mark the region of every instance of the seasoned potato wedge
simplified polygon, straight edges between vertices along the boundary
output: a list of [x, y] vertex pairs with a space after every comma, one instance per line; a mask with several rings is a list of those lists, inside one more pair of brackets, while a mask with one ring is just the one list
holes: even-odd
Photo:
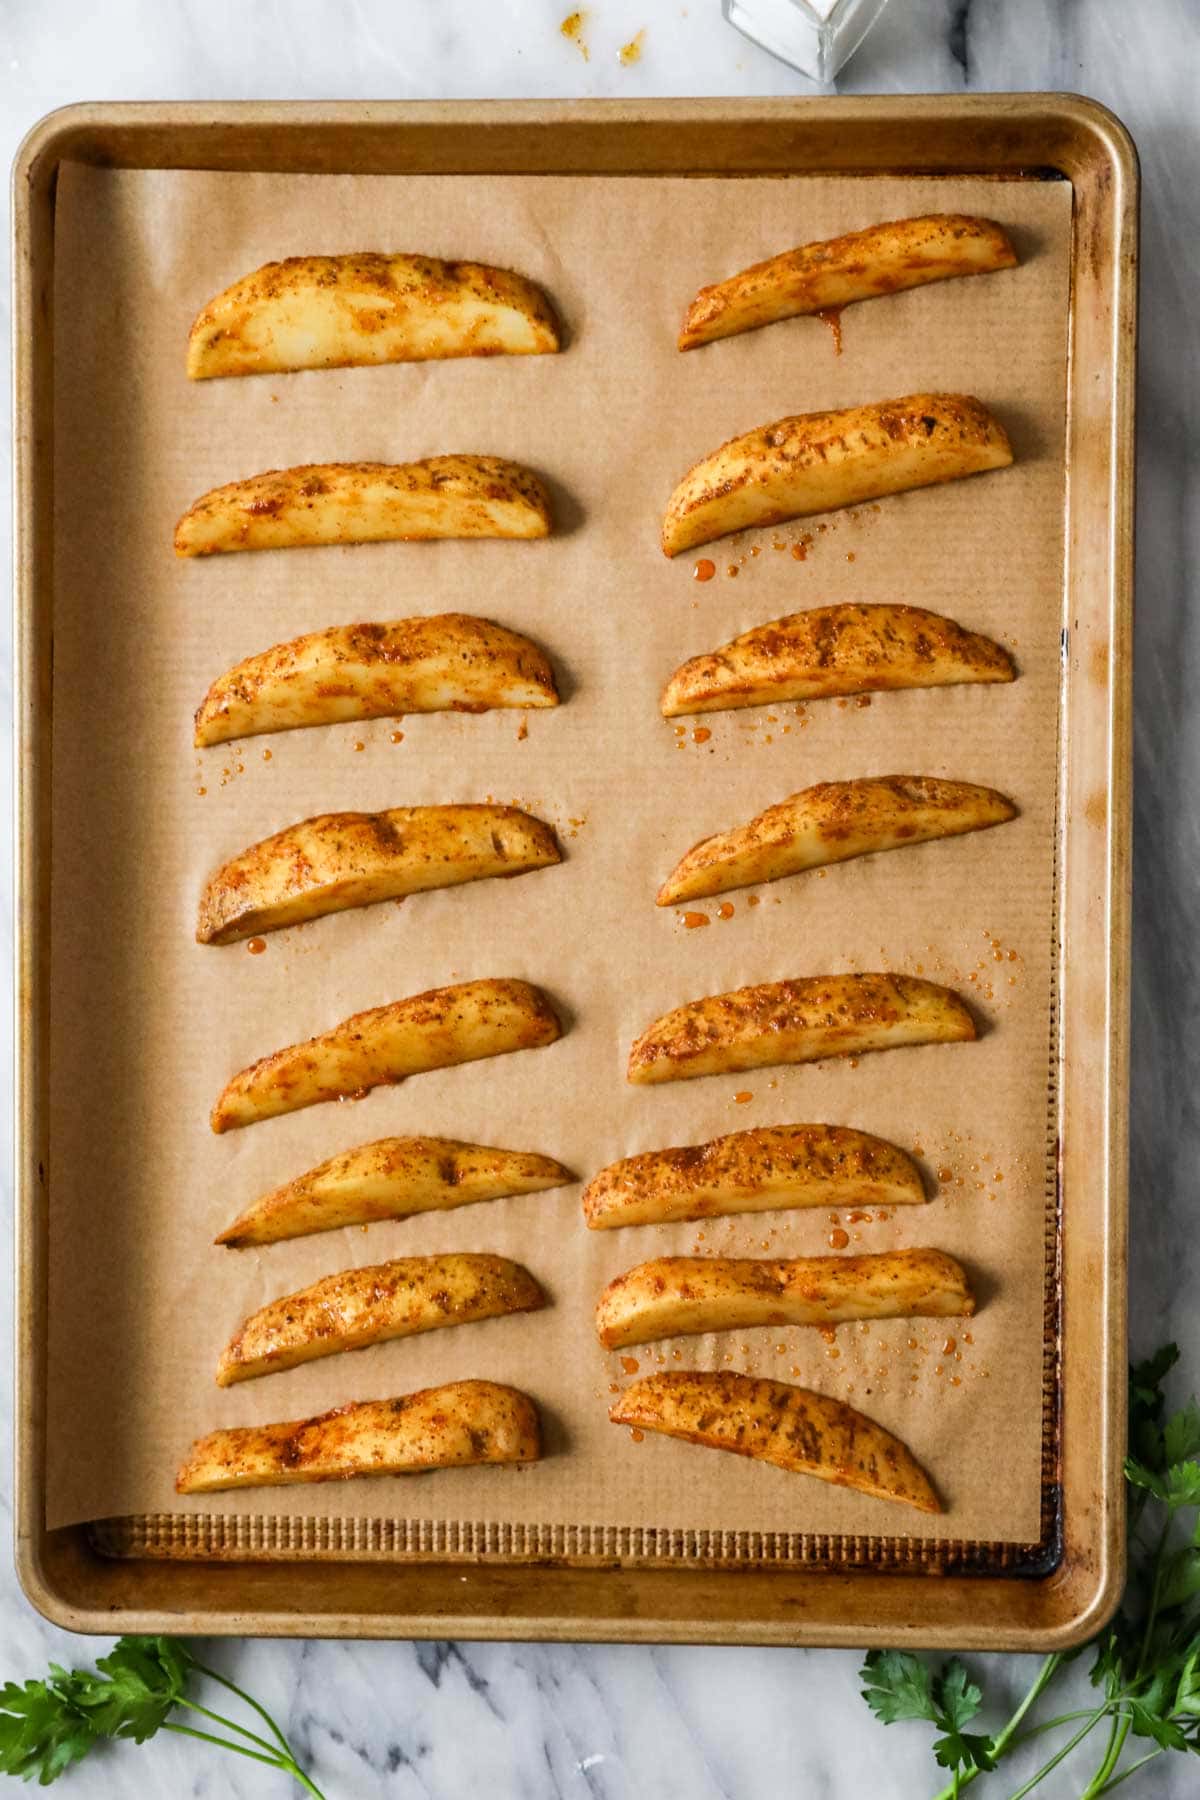
[[316, 1233], [550, 1189], [573, 1181], [570, 1172], [549, 1157], [436, 1137], [392, 1137], [344, 1152], [257, 1200], [214, 1241], [232, 1248], [255, 1246]]
[[1017, 816], [1015, 806], [997, 791], [973, 784], [922, 776], [900, 775], [821, 783], [772, 806], [745, 825], [701, 840], [684, 856], [658, 892], [657, 905], [666, 906], [780, 878], [825, 865], [998, 825]]
[[886, 1141], [853, 1129], [822, 1124], [801, 1124], [759, 1128], [734, 1133], [697, 1145], [646, 1152], [609, 1165], [589, 1182], [582, 1195], [583, 1216], [590, 1229], [694, 1220], [714, 1216], [796, 1208], [918, 1204], [926, 1198], [920, 1171], [909, 1156]]
[[399, 1338], [513, 1313], [541, 1310], [546, 1300], [540, 1287], [528, 1270], [506, 1258], [492, 1254], [454, 1253], [442, 1255], [409, 1257], [332, 1274], [295, 1293], [282, 1296], [251, 1315], [220, 1355], [216, 1379], [221, 1387], [294, 1367], [301, 1363]]
[[558, 327], [543, 292], [525, 277], [492, 266], [405, 254], [354, 253], [331, 256], [300, 256], [268, 264], [234, 283], [205, 307], [190, 329], [186, 371], [192, 379], [474, 356], [543, 354], [559, 349]]
[[876, 691], [974, 683], [1012, 682], [1015, 673], [1009, 654], [991, 640], [919, 607], [888, 604], [843, 604], [801, 612], [755, 627], [716, 651], [690, 659], [667, 681], [660, 708], [664, 717]]
[[857, 504], [868, 500], [1008, 466], [1014, 459], [1004, 430], [980, 401], [971, 396], [926, 393], [830, 412], [789, 416], [728, 441], [688, 470], [669, 500], [662, 528], [662, 549], [671, 557], [734, 532]]
[[385, 623], [365, 623], [336, 627], [299, 637], [244, 660], [213, 682], [195, 717], [194, 745], [202, 747], [252, 735], [347, 721], [438, 711], [483, 712], [493, 708], [550, 708], [560, 703], [549, 659], [531, 640], [484, 619], [465, 614], [444, 614]]
[[596, 1333], [606, 1349], [617, 1349], [668, 1337], [761, 1327], [826, 1326], [857, 1319], [966, 1316], [974, 1313], [975, 1301], [960, 1264], [940, 1250], [915, 1249], [856, 1256], [835, 1255], [787, 1259], [741, 1259], [710, 1257], [661, 1257], [638, 1266], [608, 1283], [596, 1307]]
[[544, 993], [522, 980], [483, 979], [428, 991], [350, 1016], [324, 1034], [281, 1049], [239, 1072], [226, 1086], [211, 1113], [211, 1130], [218, 1133], [325, 1101], [358, 1097], [375, 1086], [398, 1083], [413, 1074], [554, 1043], [562, 1029]]
[[533, 1462], [541, 1455], [539, 1418], [533, 1402], [517, 1390], [485, 1380], [464, 1380], [391, 1399], [353, 1403], [309, 1419], [216, 1431], [195, 1441], [175, 1480], [181, 1495], [348, 1479], [361, 1476], [400, 1475], [449, 1467]]
[[757, 985], [692, 1001], [659, 1018], [638, 1037], [630, 1051], [627, 1079], [634, 1084], [650, 1084], [787, 1063], [803, 1063], [837, 1055], [855, 1055], [905, 1046], [975, 1039], [975, 1024], [965, 1004], [954, 991], [923, 979], [888, 973], [867, 973], [800, 978]]
[[213, 489], [192, 504], [175, 527], [175, 552], [180, 556], [383, 541], [473, 538], [533, 539], [546, 537], [551, 529], [549, 496], [539, 478], [522, 465], [494, 456], [458, 454], [405, 464], [355, 463], [317, 464], [269, 471]]
[[711, 1372], [667, 1371], [634, 1382], [609, 1409], [613, 1423], [656, 1432], [707, 1447], [754, 1458], [790, 1472], [805, 1474], [879, 1498], [901, 1502], [932, 1514], [942, 1510], [931, 1482], [906, 1447], [878, 1424], [842, 1402], [788, 1384], [729, 1371]]
[[937, 214], [888, 222], [830, 240], [811, 243], [762, 261], [717, 284], [702, 288], [690, 305], [677, 344], [681, 351], [794, 316], [815, 313], [930, 283], [1011, 268], [1018, 261], [1005, 230], [993, 221], [957, 214]]
[[515, 807], [481, 803], [392, 809], [385, 812], [327, 814], [298, 823], [253, 846], [225, 864], [207, 882], [201, 898], [196, 936], [200, 943], [226, 944], [340, 911], [424, 891], [495, 877], [512, 877], [560, 862], [562, 855], [550, 826]]

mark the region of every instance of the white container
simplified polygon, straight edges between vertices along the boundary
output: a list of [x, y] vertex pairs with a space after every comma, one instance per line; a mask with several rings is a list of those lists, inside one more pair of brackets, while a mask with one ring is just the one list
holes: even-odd
[[858, 47], [888, 0], [721, 0], [725, 19], [751, 40], [818, 83], [829, 83]]

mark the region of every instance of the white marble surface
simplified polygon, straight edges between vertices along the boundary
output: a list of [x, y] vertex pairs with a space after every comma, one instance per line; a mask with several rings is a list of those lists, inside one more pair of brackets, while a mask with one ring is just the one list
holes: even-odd
[[[1199, 1259], [1191, 1226], [1200, 1136], [1195, 1090], [1200, 959], [1192, 916], [1200, 864], [1192, 781], [1200, 778], [1200, 711], [1192, 700], [1200, 670], [1200, 520], [1196, 426], [1200, 395], [1193, 308], [1200, 279], [1200, 209], [1195, 112], [1200, 22], [1195, 0], [897, 0], [839, 82], [843, 92], [1065, 88], [1092, 94], [1116, 109], [1138, 139], [1144, 174], [1137, 742], [1137, 898], [1133, 1104], [1134, 1344], [1141, 1349], [1174, 1334], [1191, 1369], [1200, 1369]], [[258, 1642], [212, 1646], [212, 1659], [269, 1703], [294, 1735], [331, 1799], [462, 1800], [485, 1789], [497, 1800], [595, 1796], [595, 1800], [847, 1800], [853, 1795], [920, 1797], [936, 1790], [925, 1728], [875, 1726], [858, 1699], [853, 1654], [711, 1650]], [[49, 109], [77, 99], [145, 99], [780, 94], [814, 90], [725, 27], [716, 0], [597, 0], [585, 22], [589, 61], [558, 32], [562, 0], [4, 0], [0, 7], [0, 135], [11, 153], [24, 130]], [[141, 1751], [122, 1747], [74, 1773], [69, 1792], [112, 1800], [166, 1794], [273, 1800], [293, 1791], [286, 1780], [180, 1739], [160, 1739]], [[0, 1677], [33, 1675], [50, 1658], [83, 1660], [97, 1647], [49, 1628], [28, 1608], [7, 1566], [0, 1568]], [[1171, 1799], [1196, 1791], [1195, 1763], [1168, 1772], [1162, 1764], [1125, 1791]], [[998, 1700], [1024, 1686], [1032, 1670], [1025, 1659], [981, 1659]], [[1090, 1771], [1070, 1764], [1043, 1791], [1059, 1798], [1079, 1793]], [[645, 26], [642, 60], [622, 67], [617, 49]], [[0, 671], [0, 705], [10, 710], [8, 647]], [[1020, 1768], [991, 1782], [1011, 1793]], [[0, 1502], [7, 1509], [7, 1431]], [[2, 905], [12, 912], [6, 861]]]

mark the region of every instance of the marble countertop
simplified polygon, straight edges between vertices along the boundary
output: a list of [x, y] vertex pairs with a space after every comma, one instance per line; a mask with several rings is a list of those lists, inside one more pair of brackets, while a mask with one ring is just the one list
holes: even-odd
[[[1194, 917], [1200, 850], [1191, 782], [1200, 779], [1200, 715], [1188, 683], [1200, 674], [1200, 465], [1196, 452], [1200, 368], [1191, 309], [1200, 283], [1200, 186], [1196, 179], [1195, 75], [1200, 63], [1200, 18], [1193, 0], [896, 0], [837, 84], [844, 93], [1068, 88], [1100, 98], [1128, 124], [1140, 148], [1144, 179], [1136, 717], [1136, 882], [1133, 1079], [1133, 1342], [1138, 1351], [1175, 1336], [1190, 1370], [1200, 1367], [1200, 1257], [1187, 1224], [1200, 1142], [1192, 1051], [1200, 1052], [1200, 966]], [[496, 1799], [775, 1800], [784, 1796], [927, 1796], [937, 1787], [924, 1726], [876, 1726], [857, 1697], [857, 1658], [849, 1653], [503, 1645], [251, 1643], [213, 1644], [210, 1658], [274, 1709], [332, 1800], [460, 1800], [485, 1789]], [[583, 23], [588, 58], [558, 31], [566, 0], [291, 0], [104, 0], [6, 0], [0, 11], [0, 132], [10, 157], [24, 131], [48, 110], [81, 99], [379, 98], [809, 94], [814, 88], [726, 27], [717, 0], [596, 0]], [[99, 1755], [69, 1778], [71, 1795], [134, 1800], [148, 1793], [276, 1800], [296, 1791], [287, 1780], [181, 1739]], [[100, 1646], [50, 1628], [26, 1604], [6, 1560], [0, 1568], [0, 1679], [41, 1673], [47, 1660], [86, 1661]], [[1033, 1672], [1030, 1659], [977, 1659], [998, 1702], [1023, 1690]], [[1127, 1789], [1171, 1800], [1195, 1789], [1194, 1767], [1156, 1765], [1150, 1781]], [[1075, 1796], [1091, 1771], [1069, 1764], [1038, 1794]], [[618, 49], [644, 27], [641, 60], [625, 66]], [[991, 1786], [1011, 1793], [1023, 1772], [1017, 1759]], [[0, 701], [10, 713], [9, 645], [0, 664]], [[3, 1434], [0, 1504], [8, 1512], [9, 1446]], [[11, 924], [10, 867], [6, 856], [0, 901]], [[11, 1087], [7, 1034], [0, 1054]]]

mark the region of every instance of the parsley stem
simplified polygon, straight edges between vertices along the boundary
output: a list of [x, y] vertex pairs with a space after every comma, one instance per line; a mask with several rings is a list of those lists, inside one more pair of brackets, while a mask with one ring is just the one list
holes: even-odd
[[274, 1768], [289, 1768], [278, 1752], [271, 1750], [269, 1755], [251, 1749], [230, 1739], [217, 1736], [199, 1729], [168, 1720], [163, 1723], [161, 1729], [201, 1740], [226, 1749], [234, 1753]]
[[[261, 1717], [278, 1742], [285, 1759], [285, 1766], [304, 1789], [318, 1800], [325, 1800], [324, 1796], [299, 1765], [288, 1739], [271, 1714], [256, 1700], [226, 1676], [191, 1656], [192, 1665], [198, 1674], [219, 1684], [232, 1693]], [[243, 1727], [237, 1726], [240, 1731], [257, 1742], [264, 1742]]]
[[[223, 1728], [236, 1732], [271, 1755], [278, 1755], [277, 1746], [234, 1721], [207, 1708], [183, 1695], [179, 1695], [174, 1703], [197, 1713]], [[290, 1747], [284, 1745], [285, 1753], [291, 1755]]]
[[973, 1765], [964, 1772], [956, 1769], [953, 1778], [934, 1796], [934, 1800], [957, 1800], [962, 1791], [972, 1783], [982, 1771], [977, 1766]]
[[1103, 1791], [1119, 1760], [1132, 1725], [1132, 1718], [1127, 1714], [1117, 1713], [1113, 1718], [1105, 1754], [1098, 1769], [1081, 1796], [1081, 1800], [1092, 1800]]
[[289, 1761], [287, 1766], [294, 1779], [316, 1800], [326, 1800], [325, 1796], [299, 1765], [293, 1761]]
[[1085, 1718], [1100, 1719], [1108, 1709], [1106, 1704], [1096, 1708], [1083, 1708], [1061, 1714], [1039, 1722], [1010, 1741], [1007, 1748], [1014, 1749], [1022, 1747], [1044, 1733], [1063, 1725]]
[[1010, 1796], [1010, 1800], [1021, 1800], [1045, 1779], [1047, 1775], [1073, 1751], [1094, 1728], [1107, 1709], [1099, 1710], [1054, 1756], [1045, 1763], [1039, 1771]]
[[1158, 1614], [1165, 1562], [1165, 1553], [1173, 1521], [1172, 1515], [1169, 1511], [1154, 1556], [1152, 1587], [1137, 1666], [1136, 1674], [1139, 1678], [1144, 1670], [1154, 1625]]
[[1062, 1660], [1062, 1654], [1057, 1652], [1050, 1654], [1045, 1658], [1037, 1675], [1026, 1694], [1004, 1727], [993, 1737], [992, 1754], [997, 1758], [1005, 1753], [1009, 1746], [1018, 1726], [1053, 1678]]
[[231, 1692], [261, 1717], [284, 1751], [290, 1756], [292, 1753], [290, 1744], [275, 1720], [266, 1709], [250, 1695], [240, 1688], [231, 1680], [212, 1668], [192, 1658], [193, 1666], [198, 1674], [219, 1684]]
[[1095, 1790], [1097, 1796], [1110, 1793], [1149, 1762], [1163, 1753], [1163, 1747], [1159, 1746], [1139, 1759], [1119, 1774], [1106, 1781], [1104, 1786]]
[[327, 1800], [325, 1796], [295, 1760], [290, 1750], [276, 1751], [268, 1745], [269, 1755], [250, 1749], [240, 1743], [167, 1719], [161, 1729], [201, 1740], [291, 1775], [315, 1800]]

